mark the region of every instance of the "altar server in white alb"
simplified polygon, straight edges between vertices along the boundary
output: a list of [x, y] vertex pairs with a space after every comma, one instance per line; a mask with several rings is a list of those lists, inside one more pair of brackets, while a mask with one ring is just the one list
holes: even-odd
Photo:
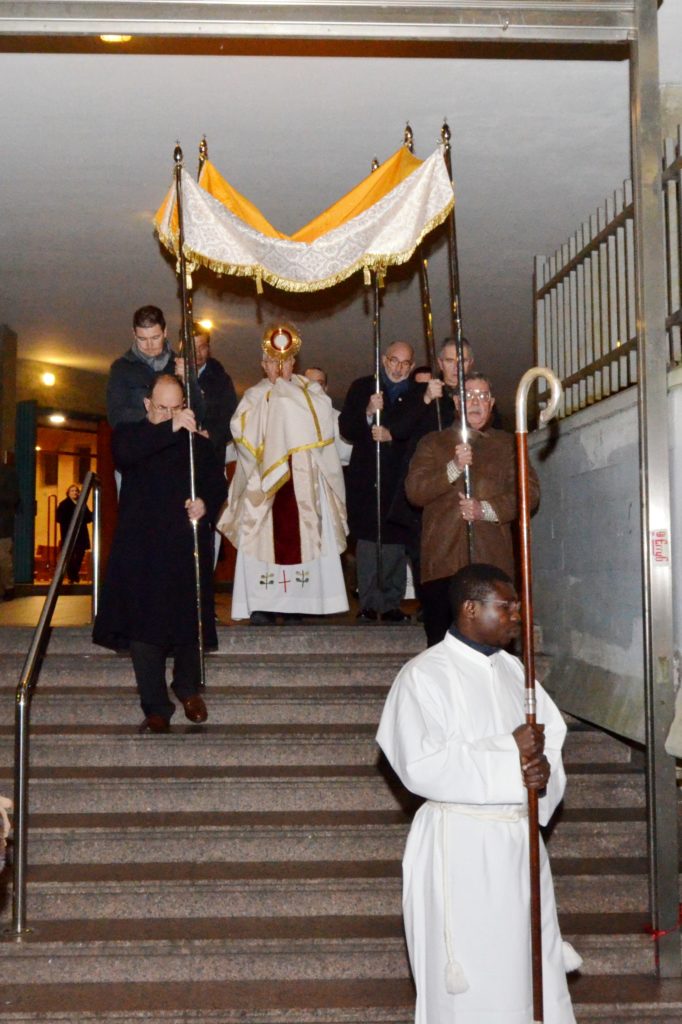
[[305, 614], [326, 614], [347, 611], [348, 604], [339, 554], [345, 549], [347, 532], [343, 473], [335, 444], [332, 403], [319, 384], [292, 372], [301, 341], [293, 326], [283, 323], [267, 330], [263, 342], [263, 380], [246, 391], [232, 419], [231, 430], [237, 456], [237, 468], [230, 488], [228, 504], [217, 526], [237, 548], [232, 607], [232, 619], [249, 619], [253, 625], [267, 625], [279, 614], [287, 619]]
[[[411, 660], [399, 673], [386, 700], [377, 740], [406, 788], [427, 799], [414, 818], [403, 859], [403, 909], [410, 960], [417, 990], [415, 1024], [533, 1024], [530, 932], [527, 789], [539, 790], [540, 822], [546, 824], [561, 799], [566, 782], [560, 753], [566, 730], [561, 714], [543, 689], [537, 685], [537, 720], [545, 727], [525, 725], [523, 667], [505, 648], [520, 631], [520, 606], [509, 576], [492, 565], [473, 564], [454, 574], [452, 590], [453, 626], [443, 641]], [[542, 938], [545, 1024], [575, 1024], [565, 973], [580, 967], [580, 958], [560, 936], [549, 862], [541, 842]]]

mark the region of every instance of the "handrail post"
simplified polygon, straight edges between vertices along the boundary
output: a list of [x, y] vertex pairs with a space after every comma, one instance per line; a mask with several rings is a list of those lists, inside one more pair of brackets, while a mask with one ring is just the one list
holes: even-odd
[[[11, 932], [18, 940], [26, 930], [26, 889], [29, 751], [29, 713], [32, 690], [40, 665], [60, 586], [83, 522], [85, 505], [91, 491], [95, 492], [94, 502], [99, 519], [99, 501], [100, 481], [94, 472], [88, 472], [68, 529], [31, 643], [25, 659], [16, 693], [15, 733], [14, 796], [14, 865]], [[96, 557], [99, 562], [98, 522], [95, 531]], [[95, 592], [95, 578], [93, 578], [93, 596]], [[99, 563], [96, 569], [95, 575], [99, 574]]]
[[92, 593], [91, 614], [93, 623], [99, 610], [101, 577], [101, 482], [96, 479], [93, 490], [93, 530], [92, 553]]

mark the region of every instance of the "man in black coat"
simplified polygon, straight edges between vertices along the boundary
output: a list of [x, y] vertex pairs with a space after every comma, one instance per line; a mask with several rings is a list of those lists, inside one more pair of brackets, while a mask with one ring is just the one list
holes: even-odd
[[[390, 345], [383, 355], [379, 393], [375, 392], [375, 376], [360, 377], [351, 384], [339, 420], [340, 434], [354, 446], [346, 476], [349, 531], [355, 540], [361, 621], [376, 621], [401, 622], [409, 619], [399, 608], [406, 582], [405, 529], [386, 520], [400, 476], [406, 440], [410, 433], [410, 427], [403, 421], [406, 404], [415, 385], [410, 376], [414, 365], [414, 353], [410, 344], [400, 341]], [[382, 586], [377, 579], [377, 557], [376, 442], [380, 443], [381, 473], [381, 522]], [[374, 422], [380, 410], [381, 425]]]
[[[70, 582], [75, 584], [79, 582], [80, 569], [86, 552], [91, 547], [88, 524], [92, 522], [93, 516], [87, 506], [84, 511], [82, 523], [74, 544], [72, 554], [67, 567], [67, 576]], [[65, 499], [57, 505], [56, 520], [59, 525], [61, 545], [64, 545], [70, 524], [81, 492], [78, 484], [72, 484], [67, 490]]]
[[[220, 463], [225, 465], [225, 450], [232, 437], [230, 427], [230, 422], [237, 407], [237, 398], [232, 380], [218, 360], [211, 356], [210, 343], [210, 334], [198, 324], [194, 323], [193, 330], [199, 392], [196, 411], [198, 424], [206, 430]], [[184, 380], [184, 359], [177, 359], [176, 370], [179, 376]]]
[[[208, 439], [197, 432], [194, 413], [184, 407], [182, 387], [178, 379], [165, 374], [157, 379], [144, 403], [147, 418], [137, 423], [122, 423], [114, 431], [112, 443], [115, 464], [122, 475], [118, 520], [93, 633], [93, 642], [114, 649], [129, 649], [145, 719], [142, 728], [165, 733], [176, 707], [169, 698], [165, 678], [166, 656], [174, 655], [172, 688], [190, 722], [205, 722], [208, 713], [199, 691], [200, 677], [192, 521], [198, 523], [202, 595], [203, 640], [206, 648], [217, 646], [212, 589], [212, 529], [227, 493], [226, 478]], [[190, 501], [189, 434], [195, 434], [196, 500]]]

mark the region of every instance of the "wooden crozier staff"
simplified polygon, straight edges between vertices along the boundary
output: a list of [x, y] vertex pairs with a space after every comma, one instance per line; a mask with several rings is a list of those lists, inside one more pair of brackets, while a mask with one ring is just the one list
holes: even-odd
[[[523, 375], [517, 389], [515, 406], [516, 416], [516, 447], [518, 480], [523, 639], [523, 656], [525, 675], [525, 701], [526, 723], [535, 726], [536, 720], [535, 672], [533, 633], [532, 572], [530, 534], [530, 518], [529, 475], [527, 439], [527, 397], [530, 386], [538, 378], [546, 379], [550, 387], [550, 399], [548, 404], [539, 414], [539, 424], [544, 425], [555, 416], [561, 397], [561, 384], [550, 369], [534, 366]], [[544, 1019], [543, 1000], [540, 875], [539, 848], [538, 790], [528, 789], [530, 896], [533, 1005], [534, 1024], [542, 1024]]]
[[[187, 408], [192, 409], [192, 399], [198, 388], [198, 381], [196, 357], [192, 319], [191, 278], [184, 251], [184, 234], [182, 192], [182, 180], [183, 158], [182, 150], [179, 144], [174, 149], [175, 172], [176, 206], [178, 221], [178, 257], [177, 270], [179, 277], [182, 308], [182, 351], [185, 362], [184, 387]], [[201, 577], [198, 526], [197, 521], [192, 521], [193, 539], [193, 556], [195, 575], [196, 601], [200, 671], [200, 688], [205, 690], [205, 668]], [[195, 455], [194, 434], [189, 432], [190, 497], [193, 502], [196, 498]]]
[[[424, 325], [427, 360], [431, 369], [432, 376], [436, 379], [438, 372], [433, 325], [433, 320], [428, 273], [428, 261], [423, 251], [424, 247], [422, 243], [419, 249], [418, 258], [422, 307]], [[404, 132], [403, 143], [410, 153], [414, 153], [414, 133], [408, 121]], [[440, 398], [436, 398], [435, 403], [438, 431], [442, 430], [442, 419]]]
[[[462, 328], [461, 307], [456, 228], [455, 209], [453, 205], [448, 221], [449, 278], [450, 284], [452, 329], [457, 355], [459, 409], [462, 443], [468, 444], [469, 432], [466, 413], [466, 400], [464, 375], [463, 337]], [[444, 121], [441, 131], [444, 161], [454, 187], [450, 143], [451, 135], [448, 123]], [[472, 521], [467, 521], [467, 539], [469, 563], [474, 563], [474, 525]], [[465, 465], [463, 472], [464, 491], [467, 499], [472, 498], [471, 483], [471, 468]]]

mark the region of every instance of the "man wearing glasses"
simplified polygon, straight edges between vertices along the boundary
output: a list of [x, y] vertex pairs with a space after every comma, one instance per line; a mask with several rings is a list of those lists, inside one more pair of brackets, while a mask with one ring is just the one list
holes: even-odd
[[[468, 443], [463, 442], [458, 424], [439, 433], [430, 433], [421, 440], [411, 461], [405, 484], [406, 497], [413, 504], [423, 508], [421, 549], [421, 575], [424, 624], [429, 646], [441, 642], [450, 625], [449, 588], [451, 577], [469, 561], [467, 524], [473, 524], [474, 561], [493, 564], [513, 578], [515, 574], [511, 527], [517, 517], [516, 463], [513, 436], [490, 426], [495, 403], [490, 378], [475, 370], [466, 377], [466, 413], [469, 430]], [[538, 507], [539, 485], [532, 467], [530, 473], [531, 508]], [[472, 497], [467, 499], [464, 492], [464, 466], [470, 467]], [[455, 409], [459, 412], [459, 396], [454, 394]]]
[[[350, 534], [355, 540], [360, 610], [358, 617], [361, 622], [383, 621], [395, 623], [406, 622], [408, 618], [399, 607], [405, 589], [407, 532], [403, 526], [388, 522], [387, 517], [401, 474], [401, 468], [410, 431], [402, 424], [408, 397], [416, 386], [410, 377], [415, 364], [413, 348], [407, 342], [397, 341], [388, 346], [383, 356], [378, 392], [374, 375], [358, 378], [350, 386], [339, 420], [340, 434], [354, 446], [347, 473], [347, 508]], [[382, 579], [378, 578], [377, 551], [378, 524], [377, 517], [377, 442], [380, 446], [381, 472], [380, 508]]]
[[[138, 422], [118, 424], [113, 433], [112, 448], [115, 463], [122, 476], [117, 526], [106, 571], [100, 607], [93, 630], [93, 642], [112, 649], [130, 651], [144, 718], [140, 731], [166, 733], [176, 706], [168, 695], [165, 676], [166, 657], [174, 658], [172, 689], [190, 723], [204, 723], [208, 713], [199, 691], [200, 677], [194, 559], [193, 521], [198, 525], [204, 647], [217, 647], [212, 586], [212, 529], [228, 490], [223, 470], [207, 437], [197, 431], [194, 412], [184, 407], [182, 386], [176, 376], [160, 375], [145, 400], [146, 418]], [[195, 434], [196, 499], [190, 500], [189, 433]]]

